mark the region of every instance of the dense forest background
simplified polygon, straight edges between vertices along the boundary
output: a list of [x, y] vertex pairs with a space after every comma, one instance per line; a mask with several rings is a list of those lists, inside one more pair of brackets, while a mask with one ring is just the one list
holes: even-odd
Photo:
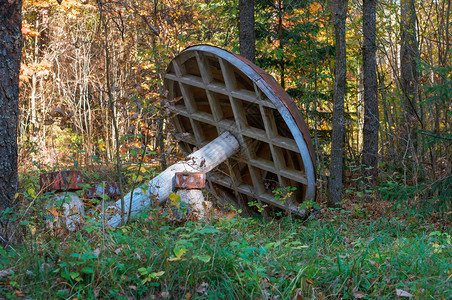
[[[328, 1], [268, 0], [246, 0], [23, 0], [22, 15], [23, 52], [21, 61], [18, 136], [20, 185], [13, 199], [1, 202], [0, 227], [0, 298], [73, 299], [226, 299], [450, 299], [452, 295], [452, 148], [452, 71], [451, 0], [332, 0]], [[300, 219], [281, 211], [274, 215], [247, 215], [238, 209], [219, 207], [210, 193], [205, 193], [207, 203], [214, 203], [203, 221], [171, 219], [171, 207], [151, 207], [139, 213], [136, 220], [116, 228], [106, 226], [104, 204], [110, 200], [105, 193], [97, 200], [83, 198], [90, 183], [119, 182], [122, 194], [144, 185], [167, 167], [183, 157], [172, 134], [174, 130], [167, 109], [169, 99], [162, 83], [168, 63], [185, 48], [197, 44], [210, 44], [244, 55], [273, 76], [294, 100], [309, 127], [316, 154], [317, 202], [308, 204], [312, 211], [308, 218]], [[82, 197], [88, 213], [80, 217], [76, 230], [69, 230], [62, 223], [64, 198], [57, 209], [55, 192], [44, 192], [39, 185], [40, 174], [66, 169], [81, 171], [85, 183], [74, 197]], [[1, 176], [3, 187], [11, 188], [7, 177]], [[254, 211], [260, 213], [261, 207], [252, 202]], [[1, 7], [14, 7], [14, 0]], [[13, 17], [1, 15], [1, 22]]]
[[[239, 53], [239, 1], [84, 1], [70, 0], [61, 2], [25, 0], [23, 10], [23, 32], [25, 39], [21, 72], [20, 128], [19, 137], [21, 171], [30, 170], [31, 164], [40, 169], [58, 169], [71, 164], [78, 166], [107, 166], [115, 163], [119, 154], [122, 165], [140, 161], [139, 149], [146, 149], [144, 163], [165, 166], [166, 160], [178, 150], [170, 137], [171, 127], [163, 110], [165, 95], [162, 85], [162, 77], [170, 60], [187, 46], [203, 43], [216, 45]], [[378, 111], [378, 197], [422, 200], [431, 209], [445, 211], [449, 208], [451, 176], [451, 68], [450, 1], [378, 1], [376, 9], [376, 60]], [[335, 61], [336, 48], [330, 3], [319, 1], [255, 1], [255, 62], [276, 78], [297, 103], [310, 129], [316, 152], [320, 199], [326, 197], [330, 163]], [[346, 185], [345, 194], [361, 197], [368, 189], [361, 168], [364, 114], [363, 71], [363, 15], [361, 2], [349, 0], [346, 23], [346, 91], [344, 101], [345, 125], [343, 169], [343, 180]], [[403, 60], [408, 54], [412, 68], [403, 70]]]

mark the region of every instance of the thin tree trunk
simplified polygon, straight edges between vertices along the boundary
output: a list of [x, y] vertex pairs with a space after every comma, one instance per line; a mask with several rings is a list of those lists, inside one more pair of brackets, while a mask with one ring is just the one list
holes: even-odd
[[373, 187], [375, 179], [378, 174], [377, 168], [378, 158], [378, 143], [379, 121], [378, 103], [377, 92], [376, 56], [376, 0], [363, 0], [363, 34], [364, 38], [363, 47], [363, 56], [364, 112], [363, 140], [362, 171], [365, 184]]
[[239, 0], [239, 34], [240, 54], [249, 60], [253, 62], [255, 61], [255, 44], [254, 21], [254, 0]]
[[418, 96], [417, 91], [418, 85], [417, 78], [418, 76], [416, 68], [417, 64], [415, 59], [419, 58], [418, 44], [416, 32], [416, 13], [414, 0], [401, 0], [401, 36], [400, 59], [400, 84], [402, 95], [402, 101], [405, 113], [406, 129], [406, 134], [404, 137], [406, 140], [406, 147], [411, 145], [417, 148], [417, 133], [416, 135], [417, 124], [420, 120], [417, 109]]
[[[21, 18], [22, 0], [0, 1], [0, 107], [0, 216], [2, 216], [6, 209], [10, 208], [13, 204], [18, 187], [17, 159], [18, 157], [17, 134], [17, 129], [19, 114], [19, 79], [21, 56], [22, 43], [21, 24]], [[9, 240], [12, 227], [8, 223], [8, 219], [0, 218], [0, 244], [6, 244]]]
[[284, 55], [281, 53], [284, 53], [284, 49], [283, 28], [283, 24], [282, 26], [283, 20], [283, 10], [284, 10], [282, 0], [278, 0], [278, 31], [279, 49], [281, 56], [279, 60], [280, 72], [280, 84], [285, 90], [285, 66]]
[[121, 208], [121, 224], [124, 224], [126, 215], [124, 209], [123, 185], [121, 168], [120, 143], [119, 132], [116, 115], [116, 111], [114, 103], [114, 99], [112, 90], [110, 64], [111, 64], [110, 57], [109, 45], [108, 40], [108, 26], [107, 22], [103, 13], [102, 0], [98, 0], [98, 4], [101, 22], [104, 27], [104, 36], [105, 58], [107, 89], [107, 93], [109, 101], [110, 110], [112, 114], [112, 125], [113, 127], [112, 134], [114, 134], [114, 139], [113, 139], [116, 143], [116, 167], [119, 184], [121, 199], [120, 198]]
[[[157, 148], [160, 158], [160, 165], [163, 170], [167, 168], [167, 164], [165, 148], [164, 131], [165, 124], [165, 120], [163, 116], [159, 116], [157, 123], [156, 150]], [[160, 69], [161, 62], [158, 56], [156, 48], [156, 44], [157, 36], [153, 34], [152, 41], [152, 46], [154, 51], [154, 55], [157, 68], [157, 76], [159, 76], [160, 80], [158, 84], [159, 94], [163, 94], [163, 85], [162, 87], [163, 79], [163, 74]], [[157, 23], [158, 17], [157, 19], [158, 11], [158, 0], [154, 0], [154, 26], [156, 29], [158, 25]]]
[[331, 154], [330, 177], [329, 200], [329, 205], [335, 206], [341, 201], [342, 189], [343, 160], [344, 150], [344, 136], [345, 130], [344, 107], [344, 102], [346, 90], [346, 54], [345, 25], [348, 0], [333, 0], [331, 4], [332, 6], [332, 13], [335, 30], [336, 51], [335, 77], [333, 103], [333, 122], [332, 135]]

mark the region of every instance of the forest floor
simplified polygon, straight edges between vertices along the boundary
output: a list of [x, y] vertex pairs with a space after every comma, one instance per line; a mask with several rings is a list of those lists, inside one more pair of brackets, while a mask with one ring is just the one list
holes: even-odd
[[285, 217], [266, 219], [259, 217], [242, 217], [232, 212], [226, 213], [216, 210], [204, 221], [179, 223], [169, 220], [165, 209], [152, 209], [141, 214], [137, 221], [119, 228], [102, 230], [102, 224], [94, 218], [86, 218], [83, 228], [76, 232], [48, 230], [38, 216], [18, 215], [24, 236], [22, 244], [4, 249], [0, 248], [0, 298], [15, 299], [256, 299], [392, 299], [402, 298], [423, 299], [452, 299], [452, 251], [451, 224], [434, 216], [427, 218], [417, 214], [403, 213], [390, 202], [361, 203], [348, 198], [339, 209], [330, 209], [320, 202], [320, 210], [304, 221]]

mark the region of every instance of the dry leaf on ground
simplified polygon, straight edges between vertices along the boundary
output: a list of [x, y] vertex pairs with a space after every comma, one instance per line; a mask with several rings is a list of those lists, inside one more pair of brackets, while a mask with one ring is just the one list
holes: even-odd
[[409, 298], [414, 296], [408, 292], [405, 291], [400, 289], [396, 289], [396, 295], [400, 297], [404, 297]]

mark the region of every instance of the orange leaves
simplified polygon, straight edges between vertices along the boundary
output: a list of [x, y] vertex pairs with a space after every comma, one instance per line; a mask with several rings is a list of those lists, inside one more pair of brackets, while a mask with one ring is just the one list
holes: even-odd
[[44, 61], [37, 64], [33, 64], [27, 65], [22, 63], [21, 66], [19, 78], [21, 83], [28, 83], [30, 78], [35, 74], [39, 77], [42, 76], [46, 76], [50, 74], [51, 66], [50, 62]]
[[36, 30], [31, 29], [31, 25], [25, 22], [22, 22], [22, 29], [21, 29], [23, 37], [26, 39], [27, 38], [33, 37], [40, 36], [39, 32], [35, 31]]
[[317, 13], [321, 12], [323, 8], [319, 3], [315, 2], [314, 2], [310, 4], [309, 8], [308, 8], [310, 12], [312, 15], [316, 15]]

